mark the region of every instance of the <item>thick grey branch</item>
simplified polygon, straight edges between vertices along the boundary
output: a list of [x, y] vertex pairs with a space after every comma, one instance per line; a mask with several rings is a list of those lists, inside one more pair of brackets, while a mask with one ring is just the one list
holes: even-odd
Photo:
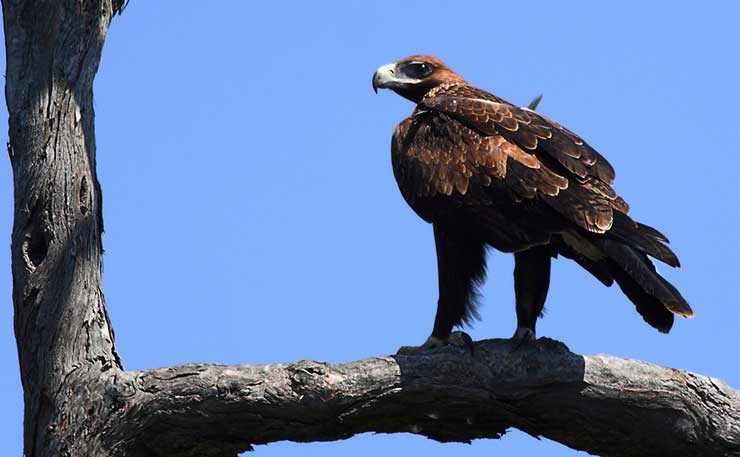
[[572, 353], [561, 343], [542, 338], [534, 344], [517, 349], [507, 340], [489, 340], [477, 343], [473, 356], [451, 347], [419, 355], [379, 357], [343, 364], [303, 361], [287, 365], [233, 366], [194, 364], [154, 370], [116, 374], [106, 395], [116, 406], [110, 415], [106, 446], [115, 450], [114, 454], [135, 453], [145, 455], [233, 455], [254, 445], [282, 440], [319, 441], [343, 439], [362, 432], [412, 432], [441, 441], [468, 441], [478, 438], [498, 438], [511, 426], [536, 436], [545, 436], [574, 448], [605, 456], [715, 456], [740, 455], [740, 393], [718, 380], [682, 371], [606, 355], [580, 356]]

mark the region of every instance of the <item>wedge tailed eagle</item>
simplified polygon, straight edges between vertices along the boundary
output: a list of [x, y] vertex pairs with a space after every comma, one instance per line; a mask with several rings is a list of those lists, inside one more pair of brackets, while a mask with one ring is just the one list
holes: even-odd
[[534, 340], [536, 321], [541, 314], [549, 287], [551, 258], [562, 256], [573, 260], [608, 287], [616, 282], [646, 322], [665, 334], [672, 328], [675, 314], [689, 318], [694, 313], [679, 291], [657, 272], [650, 257], [677, 268], [680, 261], [667, 245], [668, 239], [656, 229], [631, 219], [628, 205], [612, 188], [616, 174], [610, 163], [579, 136], [533, 109], [518, 107], [493, 94], [474, 87], [437, 58], [418, 54], [378, 68], [373, 77], [373, 89], [387, 88], [416, 104], [415, 110], [394, 129], [391, 147], [392, 167], [401, 195], [419, 217], [432, 224], [437, 256], [439, 299], [432, 333], [424, 345], [406, 350], [417, 350], [449, 344], [462, 334], [451, 329], [477, 318], [477, 288], [485, 279], [487, 246], [515, 255], [514, 279], [517, 325], [513, 338], [520, 341]]

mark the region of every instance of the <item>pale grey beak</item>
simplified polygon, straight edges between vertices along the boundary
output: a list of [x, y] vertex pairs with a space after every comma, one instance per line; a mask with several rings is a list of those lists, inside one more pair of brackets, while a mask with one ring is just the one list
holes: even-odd
[[376, 70], [373, 76], [372, 84], [373, 86], [373, 90], [377, 93], [378, 89], [383, 88], [388, 88], [392, 87], [397, 80], [395, 73], [395, 63], [382, 66]]

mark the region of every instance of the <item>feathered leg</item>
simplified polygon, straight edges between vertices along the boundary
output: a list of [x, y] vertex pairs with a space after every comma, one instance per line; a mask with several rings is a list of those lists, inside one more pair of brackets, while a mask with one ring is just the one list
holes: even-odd
[[472, 342], [471, 338], [462, 332], [451, 332], [454, 326], [469, 322], [478, 317], [476, 307], [478, 294], [477, 287], [485, 278], [485, 243], [472, 233], [457, 229], [457, 224], [442, 225], [434, 223], [434, 232], [438, 266], [439, 300], [432, 334], [421, 347], [402, 347], [398, 353], [408, 353], [448, 344], [470, 346]]
[[517, 320], [517, 330], [512, 338], [516, 340], [534, 340], [536, 336], [535, 328], [537, 319], [540, 315], [543, 309], [549, 287], [551, 255], [549, 246], [539, 246], [515, 253], [514, 283], [515, 287]]

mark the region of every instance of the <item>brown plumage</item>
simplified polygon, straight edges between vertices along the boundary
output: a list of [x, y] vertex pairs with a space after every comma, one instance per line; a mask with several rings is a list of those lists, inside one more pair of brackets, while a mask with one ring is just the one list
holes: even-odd
[[535, 322], [543, 307], [549, 282], [550, 258], [559, 254], [574, 260], [608, 286], [615, 280], [647, 322], [662, 332], [670, 331], [674, 313], [691, 317], [692, 310], [677, 290], [657, 273], [648, 255], [676, 267], [679, 259], [664, 243], [668, 241], [659, 231], [631, 220], [627, 203], [613, 190], [614, 170], [605, 158], [573, 132], [531, 109], [517, 107], [490, 93], [472, 86], [438, 59], [428, 56], [412, 56], [378, 69], [373, 79], [373, 88], [388, 88], [417, 104], [412, 114], [398, 125], [392, 137], [392, 167], [403, 197], [420, 217], [433, 224], [438, 258], [440, 298], [432, 337], [424, 347], [446, 341], [453, 327], [475, 316], [476, 287], [485, 277], [485, 246], [516, 254], [515, 285], [519, 326], [515, 337], [534, 338]]

